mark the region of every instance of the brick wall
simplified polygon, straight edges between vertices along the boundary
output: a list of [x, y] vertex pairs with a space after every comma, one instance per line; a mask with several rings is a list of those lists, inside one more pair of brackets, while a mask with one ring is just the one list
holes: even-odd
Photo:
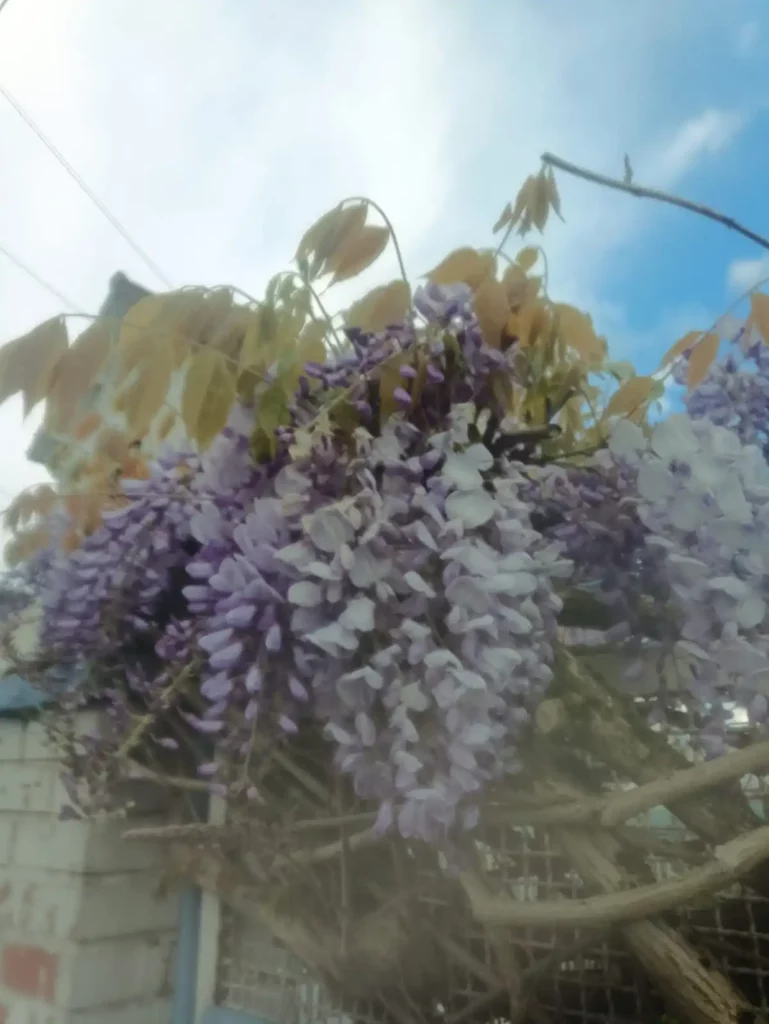
[[177, 922], [177, 897], [159, 895], [162, 867], [159, 849], [120, 840], [121, 822], [99, 824], [77, 820], [59, 820], [59, 810], [67, 802], [55, 756], [47, 746], [41, 725], [0, 718], [0, 1024], [168, 1024], [170, 1011], [172, 954]]

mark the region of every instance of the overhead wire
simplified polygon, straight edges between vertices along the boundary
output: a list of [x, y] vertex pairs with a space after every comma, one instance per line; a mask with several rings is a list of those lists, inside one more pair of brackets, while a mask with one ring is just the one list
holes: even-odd
[[51, 284], [39, 275], [28, 265], [3, 245], [0, 243], [0, 253], [4, 256], [19, 269], [25, 273], [40, 286], [75, 313], [82, 313], [82, 310], [70, 299]]
[[[173, 285], [168, 277], [148, 254], [135, 240], [99, 197], [95, 194], [82, 177], [61, 152], [48, 138], [44, 132], [9, 91], [0, 82], [0, 93], [27, 125], [47, 148], [67, 173], [145, 264], [169, 290]], [[0, 0], [0, 5], [8, 2], [8, 0]]]

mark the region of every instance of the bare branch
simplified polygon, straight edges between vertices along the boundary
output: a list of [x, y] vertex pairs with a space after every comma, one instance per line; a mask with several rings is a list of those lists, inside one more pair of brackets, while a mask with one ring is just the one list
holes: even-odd
[[732, 218], [708, 207], [659, 190], [642, 187], [632, 183], [598, 174], [562, 159], [550, 153], [544, 153], [541, 158], [544, 164], [598, 185], [629, 194], [639, 198], [648, 198], [679, 207], [719, 223], [726, 227], [739, 233], [765, 249], [769, 250], [769, 240], [747, 228]]

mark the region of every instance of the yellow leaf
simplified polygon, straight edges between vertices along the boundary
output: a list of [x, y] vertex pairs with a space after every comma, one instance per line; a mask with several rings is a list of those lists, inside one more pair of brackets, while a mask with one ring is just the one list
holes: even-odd
[[151, 330], [154, 336], [158, 336], [161, 325], [166, 328], [173, 300], [163, 295], [151, 295], [142, 299], [131, 308], [121, 323], [118, 341], [124, 372], [128, 373], [135, 365], [133, 353], [141, 351], [141, 347], [135, 350], [137, 339], [146, 336]]
[[494, 225], [492, 231], [495, 235], [511, 221], [513, 214], [513, 210], [512, 205], [508, 202]]
[[140, 364], [138, 374], [122, 395], [121, 405], [126, 417], [128, 429], [132, 437], [140, 439], [145, 437], [153, 421], [166, 402], [175, 365], [172, 350], [168, 344], [161, 342], [155, 349], [153, 355]]
[[252, 310], [244, 306], [234, 306], [228, 315], [213, 330], [210, 337], [210, 345], [224, 353], [224, 355], [236, 362], [239, 358], [244, 339], [251, 321]]
[[232, 290], [228, 287], [220, 287], [206, 291], [202, 299], [199, 311], [185, 323], [184, 328], [189, 334], [193, 343], [197, 341], [211, 343], [219, 330], [226, 324], [236, 307]]
[[4, 402], [8, 398], [19, 393], [22, 389], [24, 377], [23, 338], [19, 338], [7, 343], [0, 348], [0, 402]]
[[719, 351], [720, 339], [716, 333], [708, 333], [695, 346], [689, 358], [687, 381], [689, 389], [695, 388], [706, 376]]
[[605, 342], [596, 335], [590, 317], [570, 305], [564, 304], [556, 304], [555, 308], [558, 321], [558, 332], [562, 342], [575, 350], [586, 363], [597, 363], [602, 361], [606, 353]]
[[18, 534], [6, 543], [3, 552], [6, 563], [10, 566], [14, 566], [43, 548], [50, 542], [50, 531], [43, 526]]
[[321, 239], [333, 229], [334, 225], [338, 224], [342, 208], [341, 203], [322, 215], [306, 230], [299, 243], [295, 256], [296, 260], [307, 259], [316, 249]]
[[549, 166], [546, 174], [548, 199], [549, 204], [559, 218], [563, 220], [561, 209], [560, 197], [555, 177], [552, 166]]
[[217, 289], [210, 291], [198, 288], [188, 288], [182, 290], [158, 295], [148, 296], [132, 307], [120, 324], [119, 346], [124, 364], [124, 373], [130, 372], [133, 346], [138, 344], [137, 355], [142, 351], [142, 345], [136, 341], [140, 335], [149, 335], [158, 343], [162, 340], [172, 348], [176, 366], [181, 365], [191, 352], [197, 350], [212, 334], [216, 326], [224, 320], [232, 307], [232, 295], [229, 289]]
[[225, 427], [236, 396], [235, 379], [222, 353], [212, 349], [202, 349], [193, 355], [185, 377], [181, 407], [182, 418], [189, 435], [196, 440], [200, 448], [206, 448]]
[[402, 408], [394, 396], [395, 389], [401, 389], [408, 390], [408, 381], [400, 374], [400, 369], [409, 359], [409, 353], [404, 352], [388, 359], [381, 365], [377, 378], [379, 382], [379, 400], [381, 420], [383, 424], [392, 415]]
[[306, 364], [310, 362], [324, 364], [327, 354], [325, 338], [328, 327], [326, 322], [317, 320], [307, 323], [290, 346], [286, 345], [278, 364], [279, 379], [286, 395], [294, 395]]
[[521, 234], [525, 233], [531, 223], [531, 219], [529, 211], [536, 191], [536, 178], [533, 176], [528, 176], [521, 187], [516, 198], [510, 222], [511, 227], [517, 225], [522, 217], [525, 223], [521, 223], [519, 230]]
[[660, 363], [660, 369], [668, 365], [676, 359], [684, 354], [693, 347], [702, 335], [703, 332], [693, 331], [687, 333], [670, 347], [663, 357]]
[[323, 264], [323, 273], [332, 272], [331, 258], [337, 255], [350, 239], [355, 237], [363, 230], [368, 212], [368, 203], [361, 202], [342, 207], [338, 212], [332, 228], [325, 232], [316, 245], [315, 252], [316, 259]]
[[25, 355], [29, 373], [23, 385], [24, 411], [25, 415], [47, 396], [58, 362], [68, 349], [68, 340], [64, 321], [58, 317], [48, 321], [27, 335], [24, 343]]
[[503, 284], [488, 277], [476, 290], [474, 298], [474, 310], [484, 339], [491, 347], [500, 348], [502, 333], [507, 323], [510, 311], [506, 290]]
[[371, 332], [380, 332], [405, 320], [411, 307], [411, 291], [409, 285], [402, 280], [395, 280], [386, 285], [373, 289], [350, 307], [345, 318], [347, 324]]
[[619, 415], [631, 416], [639, 410], [649, 398], [654, 388], [655, 378], [648, 376], [638, 376], [625, 381], [614, 394], [607, 405], [604, 416]]
[[541, 289], [542, 278], [537, 276], [530, 276], [526, 278], [526, 282], [524, 294], [524, 301], [530, 302], [537, 298]]
[[576, 396], [582, 390], [583, 382], [583, 373], [580, 366], [571, 366], [562, 374], [556, 375], [553, 381], [554, 386], [549, 396], [552, 409], [560, 410]]
[[56, 363], [49, 383], [44, 422], [46, 430], [53, 434], [65, 434], [74, 427], [87, 409], [89, 394], [104, 368], [112, 349], [115, 335], [112, 323], [103, 319], [94, 322], [78, 336]]
[[544, 173], [540, 173], [536, 178], [532, 193], [530, 205], [529, 209], [531, 218], [534, 224], [540, 232], [544, 231], [550, 207], [550, 200], [551, 196], [549, 184]]
[[250, 368], [258, 367], [262, 368], [266, 365], [265, 354], [263, 346], [266, 322], [264, 311], [260, 308], [250, 312], [240, 352], [239, 365], [240, 372]]
[[528, 348], [535, 344], [541, 335], [543, 335], [548, 325], [548, 314], [541, 303], [530, 303], [523, 306], [516, 312], [509, 315], [505, 328], [505, 332], [508, 337], [517, 339], [519, 344], [523, 348]]
[[373, 264], [386, 248], [390, 238], [390, 228], [365, 224], [353, 232], [349, 233], [327, 258], [324, 268], [333, 274], [332, 282], [336, 283], [353, 278]]
[[432, 283], [442, 285], [465, 283], [475, 291], [479, 288], [482, 282], [494, 272], [495, 264], [493, 254], [480, 252], [476, 249], [469, 247], [463, 247], [453, 251], [425, 276]]
[[0, 348], [0, 402], [14, 394], [21, 392], [23, 396], [25, 415], [47, 395], [54, 376], [56, 364], [68, 349], [68, 339], [63, 319], [58, 316], [43, 323], [24, 336]]
[[325, 362], [327, 352], [325, 340], [329, 330], [329, 324], [324, 320], [310, 320], [303, 328], [298, 339], [298, 348], [304, 362], [312, 361], [321, 363]]
[[526, 247], [519, 252], [516, 257], [516, 262], [526, 274], [532, 268], [539, 258], [539, 249], [535, 247]]
[[511, 264], [506, 268], [502, 278], [502, 284], [504, 285], [510, 306], [514, 308], [518, 306], [525, 300], [527, 293], [527, 278], [523, 269], [517, 264]]
[[164, 440], [175, 426], [177, 419], [177, 413], [170, 407], [163, 415], [157, 427], [157, 436], [159, 440]]
[[753, 292], [750, 297], [751, 305], [751, 312], [750, 317], [753, 322], [760, 333], [764, 342], [769, 345], [769, 296], [760, 292]]
[[320, 217], [305, 234], [299, 244], [295, 258], [301, 264], [308, 264], [311, 258], [311, 266], [307, 267], [310, 276], [314, 277], [328, 273], [331, 269], [327, 261], [338, 249], [350, 235], [354, 235], [365, 223], [368, 207], [365, 201], [344, 206], [340, 204]]
[[632, 363], [625, 361], [615, 361], [604, 364], [603, 370], [613, 376], [619, 383], [635, 375], [635, 369]]

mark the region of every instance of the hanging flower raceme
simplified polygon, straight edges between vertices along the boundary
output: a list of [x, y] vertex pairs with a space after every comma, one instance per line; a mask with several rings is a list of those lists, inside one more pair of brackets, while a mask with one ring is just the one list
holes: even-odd
[[96, 657], [113, 652], [130, 634], [149, 630], [160, 598], [168, 589], [173, 571], [185, 563], [192, 509], [188, 487], [190, 476], [196, 468], [190, 456], [176, 454], [159, 459], [148, 480], [125, 480], [122, 487], [129, 502], [119, 510], [105, 512], [103, 525], [70, 554], [53, 546], [42, 587], [45, 614], [44, 645], [55, 657], [67, 661]]
[[[329, 737], [337, 744], [338, 767], [352, 774], [358, 795], [380, 803], [379, 827], [385, 829], [395, 820], [402, 834], [435, 840], [458, 822], [469, 827], [476, 819], [478, 792], [513, 766], [516, 740], [550, 679], [555, 617], [560, 605], [552, 590], [552, 580], [568, 568], [531, 528], [520, 494], [524, 479], [507, 466], [486, 486], [494, 460], [484, 445], [468, 443], [467, 424], [460, 421], [422, 447], [408, 428], [395, 425], [377, 439], [358, 437], [357, 493], [311, 513], [304, 538], [279, 554], [294, 568], [297, 578], [287, 595], [292, 605], [292, 643], [301, 654], [296, 673], [313, 696]], [[383, 468], [377, 483], [373, 467]]]
[[744, 443], [758, 445], [766, 457], [769, 452], [769, 348], [760, 340], [755, 339], [751, 331], [742, 331], [725, 359], [712, 365], [705, 378], [686, 398], [686, 410], [692, 419], [705, 419], [714, 424], [732, 429]]
[[358, 796], [378, 802], [382, 829], [396, 819], [402, 834], [435, 839], [458, 822], [473, 824], [478, 792], [512, 765], [515, 742], [549, 681], [557, 601], [551, 580], [567, 571], [567, 565], [531, 528], [520, 492], [524, 479], [508, 466], [487, 485], [494, 461], [485, 446], [468, 444], [466, 421], [429, 440], [407, 422], [392, 422], [377, 439], [360, 429], [348, 464], [323, 443], [302, 463], [284, 469], [232, 533], [230, 544], [217, 560], [196, 559], [188, 568], [197, 581], [187, 592], [190, 599], [211, 610], [198, 641], [208, 660], [202, 691], [210, 705], [198, 728], [233, 738], [239, 722], [264, 721], [290, 736], [312, 715], [323, 721], [341, 771], [352, 774]]
[[648, 441], [640, 429], [628, 422], [618, 423], [612, 442], [613, 451], [637, 470], [638, 511], [649, 533], [646, 543], [660, 553], [673, 604], [678, 609], [678, 651], [695, 663], [690, 679], [693, 695], [704, 706], [716, 711], [723, 701], [718, 692], [728, 683], [734, 697], [757, 717], [765, 719], [769, 633], [766, 602], [769, 595], [769, 467], [760, 448], [743, 444], [735, 432], [703, 420], [692, 420], [680, 413], [657, 425]]

